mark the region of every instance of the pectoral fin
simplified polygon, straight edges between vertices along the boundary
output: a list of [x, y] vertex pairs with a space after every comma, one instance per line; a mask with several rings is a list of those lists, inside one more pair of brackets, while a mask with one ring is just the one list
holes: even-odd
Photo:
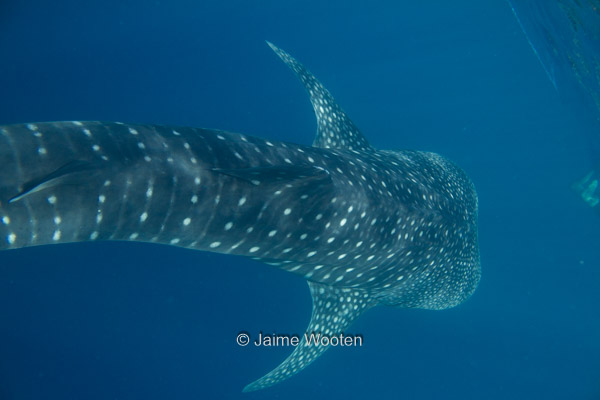
[[376, 301], [365, 291], [360, 289], [338, 288], [317, 283], [309, 282], [309, 286], [313, 301], [313, 310], [311, 319], [305, 335], [302, 335], [301, 342], [289, 356], [277, 367], [259, 379], [246, 386], [243, 391], [248, 392], [263, 389], [276, 384], [293, 376], [317, 359], [328, 347], [313, 342], [309, 344], [306, 339], [307, 335], [322, 335], [329, 337], [338, 336], [360, 315], [369, 308], [375, 305]]
[[373, 150], [366, 139], [353, 122], [346, 114], [338, 104], [329, 92], [304, 65], [303, 65], [286, 52], [280, 49], [268, 41], [267, 43], [271, 48], [289, 68], [291, 68], [300, 80], [309, 94], [317, 119], [318, 130], [313, 145], [314, 147], [329, 148], [363, 151], [371, 151]]

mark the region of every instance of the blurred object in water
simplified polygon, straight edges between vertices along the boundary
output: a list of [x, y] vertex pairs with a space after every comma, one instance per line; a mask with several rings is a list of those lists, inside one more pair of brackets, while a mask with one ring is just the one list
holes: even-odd
[[590, 171], [585, 177], [580, 180], [575, 182], [572, 187], [590, 207], [596, 207], [600, 201], [600, 191], [598, 191], [598, 179], [594, 170]]
[[564, 99], [566, 99], [577, 116], [591, 122], [587, 133], [591, 158], [592, 170], [581, 179], [573, 184], [573, 188], [589, 206], [596, 207], [599, 201], [597, 187], [600, 174], [600, 0], [507, 0], [517, 20], [529, 43], [549, 79]]
[[532, 48], [552, 83], [560, 91], [567, 91], [574, 83], [588, 95], [594, 106], [596, 112], [600, 115], [600, 0], [508, 0], [509, 4]]

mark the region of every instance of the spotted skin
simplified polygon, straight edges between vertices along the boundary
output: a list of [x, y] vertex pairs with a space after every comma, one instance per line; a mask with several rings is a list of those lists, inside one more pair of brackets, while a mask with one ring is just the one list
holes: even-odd
[[317, 118], [317, 134], [312, 146], [324, 148], [343, 148], [349, 150], [353, 150], [366, 151], [371, 150], [369, 143], [353, 122], [340, 107], [326, 88], [301, 64], [291, 56], [268, 41], [267, 43], [271, 48], [292, 70], [300, 80], [309, 94], [311, 102]]
[[[479, 282], [480, 268], [477, 235], [477, 197], [471, 181], [460, 168], [436, 154], [414, 151], [381, 151], [373, 148], [316, 78], [290, 55], [269, 43], [278, 56], [296, 73], [307, 90], [317, 116], [318, 132], [312, 147], [207, 129], [97, 122], [53, 122], [0, 126], [0, 250], [58, 243], [109, 240], [142, 241], [250, 257], [307, 278], [313, 300], [313, 313], [307, 331], [330, 335], [340, 335], [364, 311], [376, 305], [438, 309], [455, 306], [470, 296]], [[285, 380], [313, 362], [327, 347], [307, 344], [303, 339], [290, 356], [272, 371], [245, 387], [244, 391], [260, 390]]]

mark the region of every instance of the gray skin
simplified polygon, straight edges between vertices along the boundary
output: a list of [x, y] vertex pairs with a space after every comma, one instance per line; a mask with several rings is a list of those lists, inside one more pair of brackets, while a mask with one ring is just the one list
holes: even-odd
[[[307, 278], [313, 299], [313, 314], [307, 331], [329, 336], [341, 334], [363, 311], [378, 304], [431, 309], [442, 309], [458, 305], [473, 293], [481, 276], [477, 238], [477, 197], [472, 183], [462, 170], [437, 154], [413, 151], [380, 151], [373, 149], [323, 86], [299, 63], [283, 51], [269, 44], [288, 66], [294, 70], [310, 94], [318, 122], [318, 134], [312, 147], [266, 140], [239, 134], [206, 129], [75, 121], [1, 126], [0, 132], [0, 250], [59, 243], [108, 240], [142, 241], [251, 257]], [[269, 373], [245, 387], [245, 391], [259, 390], [289, 378], [315, 360], [328, 346], [309, 344], [303, 339], [290, 356]]]

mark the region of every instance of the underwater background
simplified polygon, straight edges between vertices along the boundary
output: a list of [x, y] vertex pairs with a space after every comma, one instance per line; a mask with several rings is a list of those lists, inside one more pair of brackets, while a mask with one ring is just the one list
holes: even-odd
[[279, 364], [292, 348], [239, 347], [234, 340], [239, 331], [302, 333], [311, 315], [311, 299], [304, 279], [250, 260], [163, 246], [117, 242], [48, 246], [0, 252], [0, 400], [43, 399], [181, 399], [216, 398], [263, 399], [399, 398], [404, 399], [600, 399], [600, 218], [570, 187], [600, 161], [600, 153], [592, 151], [600, 136], [599, 114], [589, 97], [595, 87], [574, 82], [569, 60], [550, 56], [568, 51], [573, 34], [568, 24], [539, 24], [555, 17], [562, 22], [564, 9], [545, 5], [582, 4], [591, 21], [598, 21], [595, 1], [513, 1], [517, 19], [508, 1], [273, 1], [27, 1], [0, 1], [0, 124], [61, 120], [106, 120], [218, 128], [283, 141], [311, 144], [316, 128], [312, 107], [300, 83], [264, 42], [268, 40], [292, 54], [319, 78], [376, 148], [430, 150], [448, 157], [466, 170], [479, 191], [482, 280], [472, 299], [445, 312], [376, 307], [357, 320], [348, 331], [364, 335], [363, 347], [331, 349], [297, 376], [264, 391], [243, 394], [240, 389]]

